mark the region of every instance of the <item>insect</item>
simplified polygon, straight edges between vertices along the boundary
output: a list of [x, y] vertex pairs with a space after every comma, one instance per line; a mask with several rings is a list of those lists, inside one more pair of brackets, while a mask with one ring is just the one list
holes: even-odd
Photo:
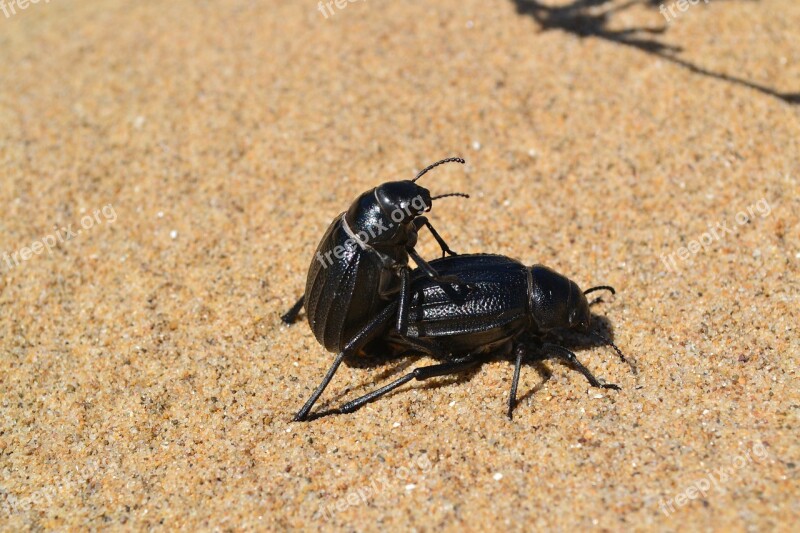
[[[387, 182], [360, 195], [347, 210], [333, 220], [318, 246], [308, 271], [305, 293], [290, 310], [280, 318], [288, 324], [295, 321], [301, 308], [305, 307], [307, 320], [318, 342], [331, 352], [339, 352], [335, 361], [340, 362], [345, 355], [359, 351], [363, 344], [380, 332], [367, 326], [374, 324], [375, 317], [396, 316], [396, 331], [401, 332], [406, 330], [410, 284], [409, 256], [416, 263], [420, 272], [438, 284], [461, 284], [457, 276], [441, 276], [415, 250], [419, 229], [427, 227], [441, 248], [443, 256], [454, 253], [423, 214], [430, 210], [434, 201], [451, 196], [469, 197], [461, 192], [432, 196], [429, 191], [415, 182], [436, 166], [451, 162], [466, 163], [462, 158], [447, 158], [426, 167], [412, 180]], [[325, 382], [315, 392], [296, 416], [297, 421], [304, 419], [324, 388]], [[395, 304], [388, 311], [387, 304]]]
[[412, 351], [442, 359], [442, 363], [418, 368], [389, 384], [347, 403], [331, 413], [349, 413], [414, 379], [419, 380], [462, 372], [478, 365], [497, 353], [514, 353], [515, 366], [507, 408], [507, 417], [512, 418], [520, 376], [522, 362], [532, 354], [531, 343], [541, 355], [567, 362], [583, 374], [592, 386], [618, 390], [618, 385], [601, 383], [567, 348], [547, 341], [547, 334], [557, 329], [577, 330], [612, 346], [623, 361], [627, 361], [620, 349], [607, 338], [590, 330], [591, 315], [586, 295], [599, 290], [615, 291], [611, 286], [596, 286], [582, 292], [574, 281], [542, 265], [527, 267], [519, 261], [501, 255], [473, 254], [442, 258], [430, 263], [442, 275], [459, 277], [467, 286], [445, 286], [432, 282], [416, 271], [413, 275], [408, 327], [406, 332], [391, 330], [371, 344], [369, 349], [396, 355]]

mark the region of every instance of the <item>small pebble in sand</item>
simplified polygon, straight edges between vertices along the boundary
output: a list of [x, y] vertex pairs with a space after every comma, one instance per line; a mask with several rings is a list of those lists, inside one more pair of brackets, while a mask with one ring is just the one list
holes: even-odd
[[495, 481], [499, 481], [503, 478], [503, 474], [501, 473], [496, 473], [492, 476]]
[[170, 234], [170, 238], [174, 240], [175, 239], [178, 237], [178, 234], [177, 230], [171, 230], [169, 236]]
[[405, 490], [408, 491], [410, 491], [416, 488], [416, 485], [414, 484], [408, 484], [405, 486]]
[[476, 140], [477, 141], [473, 141], [472, 146], [472, 148], [476, 151], [480, 150], [482, 145], [481, 144], [480, 142]]

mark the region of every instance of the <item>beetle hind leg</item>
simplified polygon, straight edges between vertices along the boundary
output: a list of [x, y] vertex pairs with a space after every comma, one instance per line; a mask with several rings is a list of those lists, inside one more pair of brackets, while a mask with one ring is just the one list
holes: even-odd
[[295, 322], [304, 304], [305, 298], [305, 294], [299, 298], [299, 299], [285, 314], [281, 316], [281, 320], [286, 324], [289, 325]]
[[458, 373], [465, 371], [473, 367], [482, 362], [484, 358], [479, 354], [469, 354], [469, 355], [443, 363], [417, 368], [391, 383], [374, 391], [349, 402], [345, 404], [334, 412], [341, 413], [350, 413], [356, 410], [365, 404], [375, 400], [380, 397], [410, 381], [415, 379], [420, 381], [435, 377]]
[[338, 354], [325, 376], [312, 395], [298, 412], [293, 419], [296, 422], [308, 420], [309, 411], [310, 412], [314, 405], [334, 376], [345, 356], [347, 352], [343, 351]]
[[397, 303], [395, 302], [388, 305], [350, 340], [338, 354], [323, 379], [303, 406], [294, 417], [294, 421], [305, 421], [309, 419], [309, 414], [314, 405], [332, 379], [346, 355], [353, 353], [365, 345], [380, 331], [382, 327], [388, 323], [397, 308]]

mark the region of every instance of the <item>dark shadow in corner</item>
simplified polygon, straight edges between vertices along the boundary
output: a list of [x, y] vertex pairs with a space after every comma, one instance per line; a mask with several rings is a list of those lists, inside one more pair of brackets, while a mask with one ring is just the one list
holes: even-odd
[[543, 31], [558, 29], [580, 37], [595, 37], [638, 49], [661, 58], [695, 73], [753, 89], [791, 104], [800, 104], [800, 93], [780, 93], [768, 87], [736, 76], [710, 71], [675, 55], [682, 51], [682, 47], [661, 43], [654, 36], [665, 33], [667, 26], [647, 27], [612, 30], [608, 28], [610, 19], [615, 13], [639, 4], [645, 4], [657, 9], [662, 3], [671, 4], [669, 0], [631, 0], [616, 6], [610, 6], [604, 11], [598, 12], [605, 4], [610, 4], [613, 0], [573, 0], [570, 4], [561, 6], [551, 6], [545, 5], [536, 0], [511, 0], [515, 5], [519, 14], [531, 16], [541, 27]]

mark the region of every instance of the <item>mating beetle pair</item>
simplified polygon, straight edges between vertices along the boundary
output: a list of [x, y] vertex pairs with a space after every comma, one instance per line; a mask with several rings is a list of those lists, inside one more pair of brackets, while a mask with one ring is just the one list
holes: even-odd
[[[346, 212], [335, 218], [320, 243], [309, 270], [305, 294], [282, 318], [287, 324], [294, 321], [303, 305], [314, 336], [325, 348], [338, 353], [321, 383], [298, 413], [295, 421], [307, 420], [311, 410], [346, 356], [368, 353], [397, 354], [416, 352], [445, 360], [439, 364], [418, 368], [388, 385], [343, 405], [332, 413], [348, 413], [410, 381], [461, 372], [475, 366], [499, 351], [515, 354], [515, 367], [507, 413], [511, 418], [522, 364], [533, 342], [541, 353], [570, 362], [596, 387], [619, 388], [602, 384], [565, 348], [542, 340], [551, 329], [564, 328], [588, 332], [591, 317], [585, 294], [600, 289], [614, 290], [602, 285], [583, 292], [569, 279], [541, 265], [527, 267], [515, 260], [499, 255], [455, 255], [423, 214], [436, 199], [461, 193], [431, 197], [429, 191], [415, 183], [421, 176], [442, 163], [464, 160], [450, 157], [427, 167], [412, 180], [386, 183], [361, 195]], [[424, 226], [430, 230], [446, 257], [426, 263], [414, 250], [418, 231]], [[621, 351], [603, 336], [590, 334], [610, 344], [624, 360]], [[410, 256], [419, 267], [412, 273], [407, 265]], [[336, 249], [335, 260], [324, 263]]]

